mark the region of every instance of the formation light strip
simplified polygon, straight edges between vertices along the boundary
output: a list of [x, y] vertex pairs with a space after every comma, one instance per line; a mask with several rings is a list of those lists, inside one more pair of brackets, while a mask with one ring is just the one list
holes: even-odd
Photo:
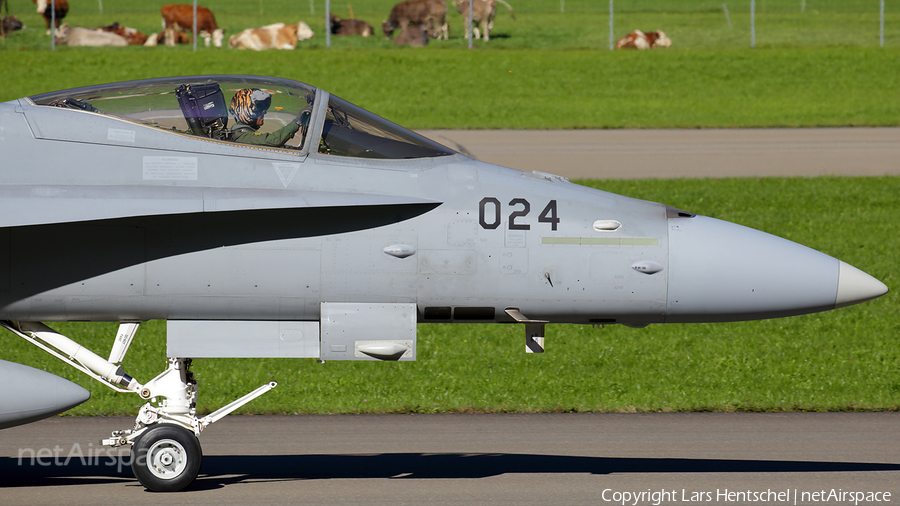
[[592, 246], [596, 245], [611, 246], [659, 246], [659, 239], [653, 238], [607, 238], [585, 237], [542, 237], [542, 244], [549, 245], [587, 245]]

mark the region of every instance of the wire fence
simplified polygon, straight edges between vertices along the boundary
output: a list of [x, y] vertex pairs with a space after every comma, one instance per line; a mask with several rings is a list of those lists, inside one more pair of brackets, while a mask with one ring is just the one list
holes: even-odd
[[[496, 14], [490, 40], [477, 40], [474, 45], [479, 48], [515, 48], [612, 49], [616, 40], [635, 30], [665, 32], [675, 48], [696, 49], [721, 47], [900, 46], [900, 0], [506, 0], [513, 12], [500, 2], [496, 3]], [[381, 25], [397, 0], [328, 0], [329, 11], [339, 18], [365, 20], [376, 32], [371, 38], [327, 36], [326, 0], [201, 0], [200, 5], [210, 8], [227, 37], [244, 29], [280, 22], [291, 24], [303, 21], [315, 32], [314, 38], [297, 43], [299, 48], [394, 47], [382, 34]], [[172, 0], [67, 0], [69, 8], [62, 21], [70, 26], [94, 28], [115, 23], [135, 28], [148, 36], [161, 32], [160, 8]], [[53, 39], [47, 35], [45, 22], [30, 0], [3, 0], [0, 16], [16, 16], [27, 28], [6, 33], [0, 44], [0, 50], [25, 46], [51, 48]], [[430, 41], [429, 47], [464, 47], [468, 45], [463, 17], [452, 3], [448, 3], [449, 40]]]

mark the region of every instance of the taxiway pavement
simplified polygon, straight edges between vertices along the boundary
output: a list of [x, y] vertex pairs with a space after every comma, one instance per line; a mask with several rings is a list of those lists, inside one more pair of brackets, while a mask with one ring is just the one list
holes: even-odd
[[861, 493], [890, 499], [885, 504], [900, 502], [900, 413], [794, 413], [772, 414], [705, 413], [665, 414], [574, 414], [250, 416], [230, 416], [211, 426], [199, 436], [205, 454], [199, 478], [186, 490], [175, 495], [146, 492], [131, 475], [127, 450], [110, 455], [96, 443], [112, 430], [131, 426], [132, 417], [87, 418], [59, 417], [0, 431], [0, 503], [6, 505], [121, 504], [270, 504], [459, 505], [642, 504], [855, 504], [851, 501], [825, 501], [830, 493]]
[[689, 129], [667, 130], [576, 130], [556, 131], [526, 130], [424, 130], [419, 132], [449, 147], [484, 161], [529, 172], [537, 170], [576, 179], [612, 179], [724, 177], [822, 176], [827, 175], [856, 176], [900, 175], [900, 128], [809, 128], [805, 129]]

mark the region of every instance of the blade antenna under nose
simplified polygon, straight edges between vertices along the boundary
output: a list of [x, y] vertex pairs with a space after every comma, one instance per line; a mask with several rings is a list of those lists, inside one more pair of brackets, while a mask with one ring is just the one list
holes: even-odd
[[526, 328], [526, 353], [544, 353], [544, 326], [550, 321], [544, 320], [533, 320], [526, 317], [520, 312], [518, 308], [508, 308], [504, 311], [518, 323], [524, 323]]

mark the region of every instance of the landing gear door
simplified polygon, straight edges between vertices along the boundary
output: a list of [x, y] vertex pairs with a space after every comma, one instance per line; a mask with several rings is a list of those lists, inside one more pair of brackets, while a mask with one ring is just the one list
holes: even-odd
[[416, 359], [416, 333], [417, 311], [416, 304], [351, 303], [322, 303], [321, 308], [321, 359], [326, 360], [389, 360], [412, 361]]

